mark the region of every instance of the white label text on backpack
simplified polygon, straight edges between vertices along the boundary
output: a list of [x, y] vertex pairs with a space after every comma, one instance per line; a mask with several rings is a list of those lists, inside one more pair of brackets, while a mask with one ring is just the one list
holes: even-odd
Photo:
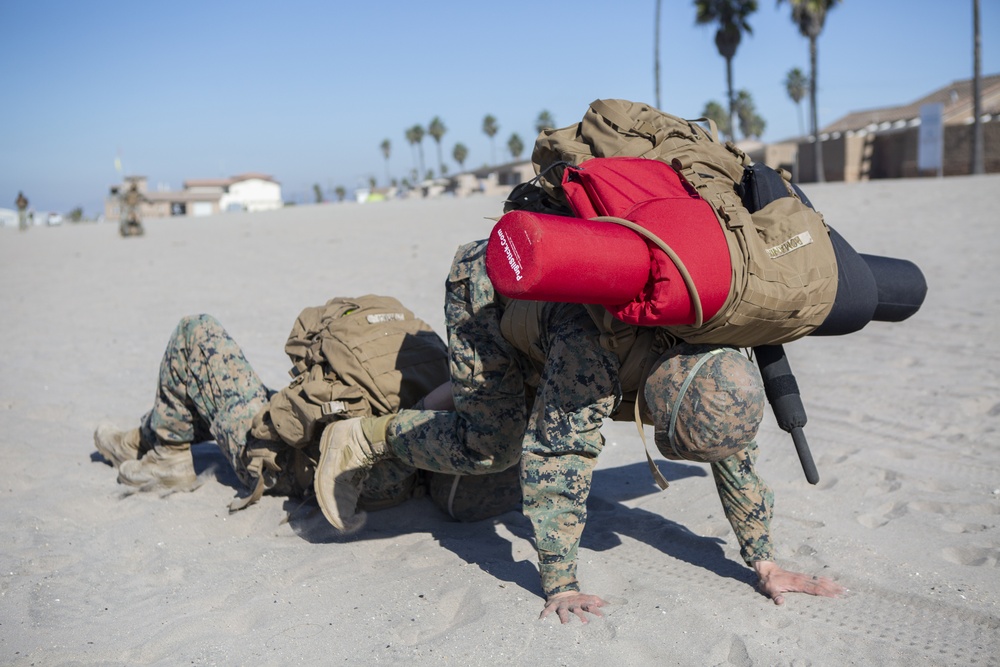
[[367, 321], [371, 324], [376, 324], [394, 321], [404, 321], [406, 316], [402, 313], [380, 313], [376, 314], [371, 314], [366, 316]]
[[787, 254], [803, 246], [811, 244], [813, 240], [809, 231], [805, 231], [792, 237], [778, 245], [767, 249], [766, 251], [770, 258], [774, 259]]

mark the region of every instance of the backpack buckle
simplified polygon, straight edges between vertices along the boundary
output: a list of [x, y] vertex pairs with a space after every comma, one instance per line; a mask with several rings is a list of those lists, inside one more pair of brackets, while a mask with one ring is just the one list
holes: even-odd
[[348, 406], [342, 401], [329, 401], [320, 405], [321, 412], [324, 417], [329, 417], [346, 411]]

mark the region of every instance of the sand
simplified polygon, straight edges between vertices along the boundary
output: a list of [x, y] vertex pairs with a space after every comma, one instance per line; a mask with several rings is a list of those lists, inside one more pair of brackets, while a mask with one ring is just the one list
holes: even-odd
[[806, 190], [827, 219], [861, 252], [909, 258], [923, 269], [931, 289], [920, 313], [904, 323], [875, 323], [851, 336], [798, 341], [787, 347], [810, 416], [806, 431], [822, 478], [816, 487], [805, 482], [789, 439], [768, 413], [759, 435], [762, 474], [775, 489], [778, 556], [786, 567], [831, 576], [851, 590], [840, 600], [794, 595], [780, 608], [755, 592], [704, 465], [658, 461], [672, 487], [660, 493], [651, 481], [633, 425], [611, 423], [595, 480], [579, 567], [585, 590], [609, 599], [605, 617], [586, 625], [537, 619], [542, 600], [528, 522], [517, 513], [470, 525], [452, 523], [423, 498], [371, 516], [363, 533], [339, 539], [315, 508], [272, 496], [234, 516], [226, 511], [238, 483], [212, 444], [196, 446], [196, 467], [206, 482], [194, 493], [126, 495], [92, 445], [92, 429], [104, 418], [131, 427], [151, 403], [162, 348], [180, 316], [207, 311], [219, 318], [244, 349], [266, 383], [281, 387], [287, 380], [282, 344], [299, 309], [335, 296], [374, 292], [395, 295], [443, 333], [443, 280], [457, 244], [487, 235], [500, 202], [490, 198], [302, 206], [269, 213], [148, 221], [144, 238], [120, 239], [111, 223], [0, 231], [0, 530], [0, 663], [11, 665], [284, 665], [288, 664], [535, 665], [1000, 665], [1000, 355], [994, 342], [1000, 318], [999, 176], [812, 185]]

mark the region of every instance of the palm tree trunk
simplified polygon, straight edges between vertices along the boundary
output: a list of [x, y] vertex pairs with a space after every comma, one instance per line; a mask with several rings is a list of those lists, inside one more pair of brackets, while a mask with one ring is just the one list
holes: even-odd
[[817, 38], [810, 35], [810, 59], [811, 77], [810, 94], [811, 116], [811, 127], [814, 140], [814, 154], [816, 182], [821, 183], [825, 182], [825, 176], [823, 164], [822, 144], [819, 133], [817, 101], [818, 77], [817, 58]]
[[735, 107], [735, 99], [732, 80], [732, 57], [726, 57], [727, 79], [727, 84], [729, 103], [729, 108], [730, 138], [735, 144], [736, 138]]
[[980, 21], [980, 0], [973, 0], [974, 40], [973, 112], [974, 116], [972, 157], [971, 174], [985, 174], [984, 155], [984, 141], [981, 117], [982, 113], [981, 106], [981, 44]]
[[654, 80], [656, 108], [661, 110], [660, 83], [660, 20], [662, 0], [656, 0], [655, 11], [654, 42]]

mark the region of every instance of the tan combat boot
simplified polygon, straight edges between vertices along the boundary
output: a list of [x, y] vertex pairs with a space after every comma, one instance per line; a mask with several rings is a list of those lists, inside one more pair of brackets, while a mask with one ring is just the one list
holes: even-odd
[[197, 480], [193, 464], [193, 459], [190, 449], [190, 444], [157, 444], [139, 459], [122, 463], [119, 468], [118, 481], [123, 484], [144, 489], [190, 487], [194, 487]]
[[336, 528], [347, 533], [356, 531], [364, 524], [365, 514], [356, 512], [362, 484], [371, 468], [376, 462], [392, 457], [392, 452], [385, 440], [385, 432], [390, 416], [375, 418], [356, 418], [338, 421], [326, 427], [320, 440], [320, 459], [314, 475], [314, 488], [320, 508], [328, 521]]
[[112, 424], [107, 422], [101, 422], [94, 433], [94, 443], [97, 450], [104, 458], [116, 468], [120, 467], [124, 462], [137, 460], [145, 448], [141, 439], [140, 432], [138, 428], [127, 431], [122, 431]]

